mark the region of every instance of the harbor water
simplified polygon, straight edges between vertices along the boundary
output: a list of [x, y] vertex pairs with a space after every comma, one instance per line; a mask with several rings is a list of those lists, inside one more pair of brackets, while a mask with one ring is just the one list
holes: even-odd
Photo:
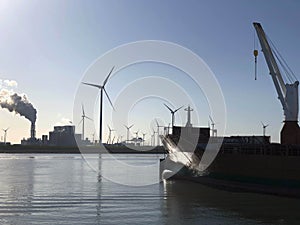
[[[300, 224], [300, 200], [259, 194], [231, 192], [210, 188], [196, 183], [185, 181], [169, 181], [146, 185], [146, 186], [122, 184], [110, 181], [113, 180], [122, 181], [127, 180], [134, 183], [135, 179], [140, 180], [139, 171], [133, 174], [131, 170], [125, 170], [113, 163], [111, 157], [103, 155], [90, 155], [88, 161], [78, 154], [0, 154], [0, 224], [80, 224], [207, 224]], [[159, 180], [159, 172], [158, 163], [161, 156], [157, 155], [146, 155], [122, 154], [113, 156], [120, 162], [128, 163], [138, 169], [140, 165], [152, 165], [151, 169], [144, 176], [145, 180]], [[93, 168], [95, 165], [98, 169]]]

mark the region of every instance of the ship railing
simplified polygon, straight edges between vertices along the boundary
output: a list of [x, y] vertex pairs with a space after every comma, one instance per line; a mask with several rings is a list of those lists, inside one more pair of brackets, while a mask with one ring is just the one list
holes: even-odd
[[275, 144], [267, 144], [263, 145], [259, 144], [224, 144], [221, 149], [220, 154], [234, 154], [255, 155], [261, 155], [280, 156], [300, 156], [300, 148], [296, 146], [291, 146]]

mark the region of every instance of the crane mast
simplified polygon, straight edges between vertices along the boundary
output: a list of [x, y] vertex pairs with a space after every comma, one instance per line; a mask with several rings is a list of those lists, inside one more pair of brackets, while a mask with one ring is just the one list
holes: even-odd
[[253, 23], [255, 29], [268, 67], [275, 87], [280, 101], [282, 105], [284, 113], [285, 118], [283, 127], [281, 133], [281, 144], [300, 144], [300, 129], [298, 125], [298, 89], [299, 81], [295, 81], [294, 83], [290, 84], [284, 82], [283, 78], [274, 56], [271, 48], [269, 44], [264, 31], [260, 23]]

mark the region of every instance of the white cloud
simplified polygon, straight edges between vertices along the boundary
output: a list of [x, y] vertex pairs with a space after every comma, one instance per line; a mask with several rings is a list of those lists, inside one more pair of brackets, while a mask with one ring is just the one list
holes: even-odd
[[62, 117], [64, 118], [61, 118], [61, 120], [55, 123], [54, 126], [59, 126], [72, 125], [72, 121], [70, 119], [66, 118]]
[[17, 87], [17, 82], [14, 80], [4, 80], [3, 82], [3, 86], [4, 85], [8, 87]]

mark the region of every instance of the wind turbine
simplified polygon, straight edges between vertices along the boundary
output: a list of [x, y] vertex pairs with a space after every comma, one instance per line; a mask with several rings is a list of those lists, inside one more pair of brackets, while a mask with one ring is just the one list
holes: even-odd
[[263, 135], [264, 137], [266, 133], [266, 129], [269, 125], [270, 124], [265, 125], [261, 120], [261, 122], [263, 129]]
[[126, 127], [127, 131], [127, 143], [129, 140], [129, 132], [130, 128], [131, 128], [135, 125], [133, 124], [130, 126], [123, 125]]
[[122, 136], [118, 136], [117, 141], [118, 144], [122, 143], [122, 137], [124, 136], [120, 135]]
[[164, 131], [166, 135], [169, 135], [170, 127], [170, 122], [167, 127], [164, 127]]
[[104, 91], [113, 109], [114, 109], [113, 105], [105, 89], [105, 86], [109, 78], [112, 73], [112, 72], [115, 67], [113, 67], [104, 81], [102, 85], [93, 84], [89, 83], [82, 82], [83, 84], [98, 88], [100, 91], [100, 108], [99, 125], [99, 144], [102, 143], [102, 122], [103, 104], [103, 91]]
[[212, 136], [217, 136], [217, 129], [215, 129], [215, 123], [210, 115], [209, 116], [210, 121], [211, 119], [212, 131]]
[[138, 141], [138, 136], [139, 130], [133, 133], [136, 134], [135, 142], [136, 146]]
[[160, 125], [159, 124], [157, 120], [157, 119], [155, 119], [157, 127], [157, 145], [160, 145], [159, 130], [160, 127], [165, 127]]
[[92, 135], [92, 143], [95, 143], [95, 131]]
[[169, 106], [164, 103], [164, 105], [168, 108], [171, 113], [172, 117], [172, 128], [173, 130], [175, 117], [174, 114], [184, 106], [182, 106], [174, 110], [172, 110]]
[[111, 137], [111, 133], [116, 130], [111, 129], [109, 125], [107, 125], [109, 130], [109, 136], [107, 142], [108, 145], [109, 143], [112, 144]]
[[2, 129], [4, 132], [4, 144], [6, 144], [7, 131], [10, 129], [8, 128], [4, 129]]
[[85, 140], [84, 137], [85, 121], [85, 117], [86, 118], [92, 121], [92, 119], [85, 115], [84, 107], [82, 103], [82, 117], [81, 115], [82, 118], [80, 122], [79, 121], [79, 125], [82, 121], [82, 140]]
[[133, 133], [136, 134], [136, 139], [138, 139], [138, 136], [139, 130]]

